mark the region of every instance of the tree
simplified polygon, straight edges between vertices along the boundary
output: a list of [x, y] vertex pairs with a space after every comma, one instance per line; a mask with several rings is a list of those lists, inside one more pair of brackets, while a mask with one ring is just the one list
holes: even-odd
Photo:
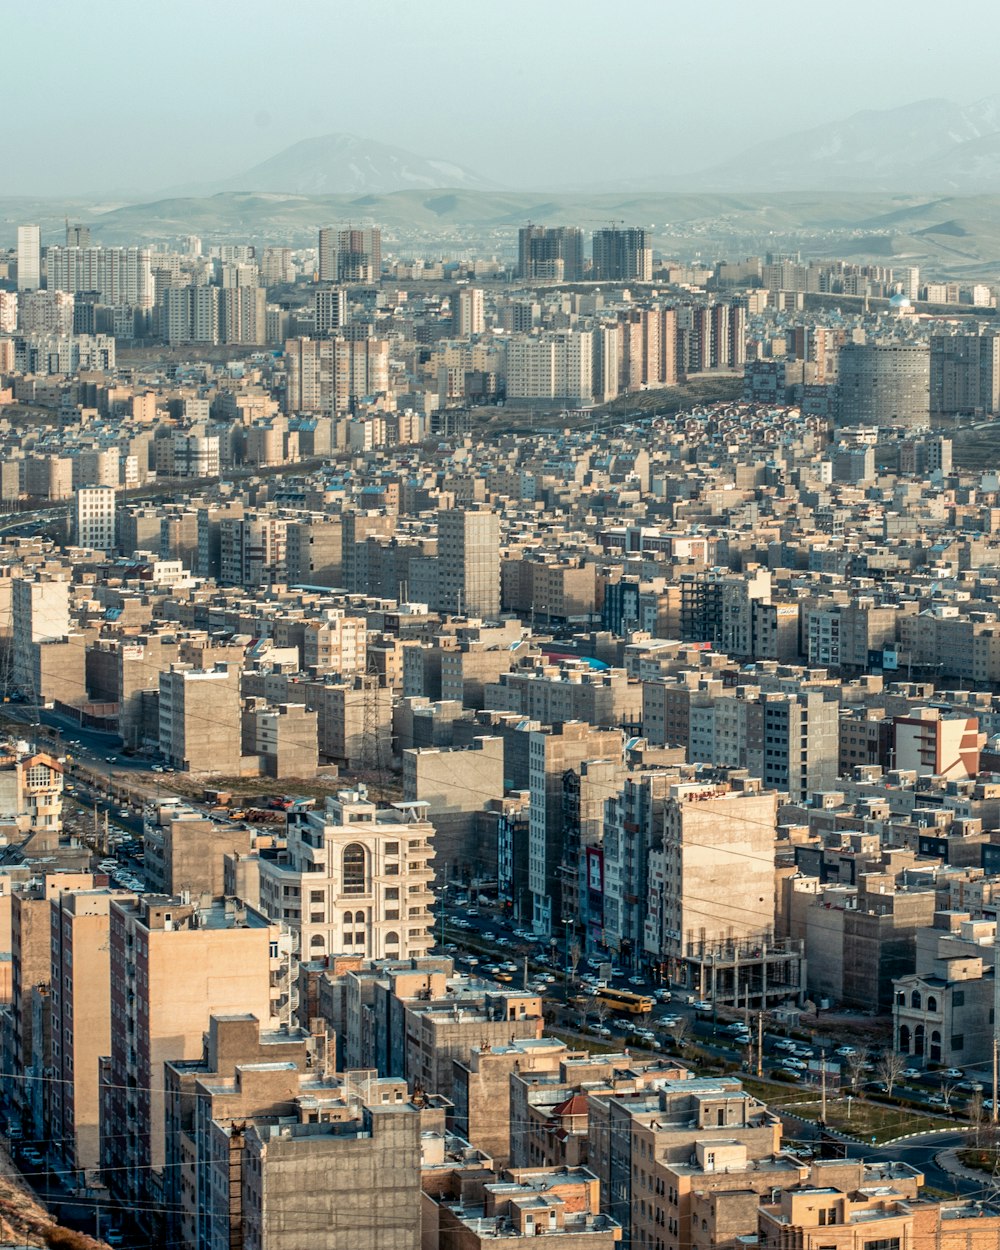
[[569, 956], [569, 980], [571, 985], [575, 984], [576, 978], [577, 970], [582, 954], [580, 945], [578, 941], [574, 941], [570, 947]]
[[955, 1092], [955, 1086], [950, 1083], [943, 1083], [941, 1087], [941, 1095], [943, 1100], [944, 1110], [949, 1113], [951, 1112], [951, 1101], [952, 1097]]
[[981, 1138], [984, 1118], [983, 1097], [981, 1092], [974, 1091], [968, 1101], [966, 1111], [967, 1117], [972, 1127], [973, 1144], [978, 1148]]
[[676, 1045], [679, 1049], [683, 1049], [691, 1027], [689, 1018], [681, 1017], [677, 1021], [671, 1028], [671, 1034]]
[[887, 1094], [891, 1097], [895, 1086], [901, 1078], [906, 1065], [905, 1059], [893, 1051], [887, 1050], [880, 1057], [877, 1064], [877, 1074], [886, 1087]]
[[847, 1059], [847, 1065], [850, 1085], [854, 1094], [858, 1094], [862, 1079], [868, 1064], [868, 1050], [864, 1047], [859, 1047]]
[[610, 1012], [610, 1007], [606, 1000], [599, 997], [596, 1002], [595, 1011], [598, 1021], [599, 1027], [603, 1027]]

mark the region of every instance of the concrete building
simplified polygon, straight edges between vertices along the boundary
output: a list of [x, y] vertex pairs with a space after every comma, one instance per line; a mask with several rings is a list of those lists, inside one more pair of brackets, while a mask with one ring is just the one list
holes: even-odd
[[362, 789], [329, 798], [322, 812], [305, 811], [289, 813], [286, 850], [260, 861], [260, 904], [276, 923], [283, 922], [294, 936], [302, 960], [342, 954], [395, 959], [425, 955], [434, 941], [431, 891], [434, 827], [425, 819], [425, 804], [398, 804], [388, 812], [380, 812]]
[[199, 669], [190, 664], [171, 664], [169, 671], [159, 674], [159, 751], [174, 767], [188, 771], [236, 774], [239, 770], [241, 754], [240, 672], [234, 664], [219, 663], [209, 670]]
[[260, 775], [278, 778], [308, 778], [314, 775], [318, 767], [318, 714], [300, 704], [294, 703], [271, 704], [265, 699], [251, 697], [246, 700], [242, 718], [242, 752], [244, 757], [257, 758]]
[[438, 610], [453, 615], [475, 617], [485, 620], [497, 619], [500, 609], [500, 529], [498, 516], [494, 511], [456, 508], [438, 513]]
[[919, 1063], [933, 1063], [948, 1067], [986, 1066], [991, 1062], [994, 1025], [992, 1020], [996, 971], [995, 953], [996, 921], [972, 919], [968, 912], [942, 911], [935, 913], [933, 926], [916, 930], [916, 970], [895, 980], [892, 1011], [895, 1049]]
[[[239, 1172], [228, 1169], [222, 1185], [211, 1184], [219, 1138], [216, 1122], [262, 1115], [291, 1115], [297, 1110], [295, 1100], [302, 1088], [304, 1075], [321, 1049], [310, 1034], [284, 1026], [277, 1030], [265, 1030], [252, 1014], [212, 1015], [204, 1036], [202, 1058], [170, 1061], [165, 1064], [165, 1097], [164, 1234], [187, 1247], [211, 1246], [221, 1223], [227, 1224], [240, 1203], [238, 1192], [233, 1192], [233, 1179], [238, 1183]], [[228, 1164], [230, 1152], [226, 1137], [224, 1155]], [[322, 1080], [321, 1070], [311, 1080]]]
[[421, 1113], [417, 1107], [406, 1103], [392, 1106], [360, 1106], [352, 1119], [292, 1123], [252, 1121], [242, 1135], [243, 1167], [241, 1225], [245, 1250], [300, 1250], [305, 1244], [318, 1250], [340, 1250], [346, 1243], [387, 1250], [421, 1250], [420, 1160]]
[[[453, 1059], [453, 1078], [454, 1126], [460, 1135], [488, 1155], [499, 1168], [509, 1164], [511, 1155], [511, 1075], [516, 1072], [521, 1079], [530, 1079], [532, 1074], [559, 1073], [561, 1060], [571, 1053], [564, 1041], [545, 1037], [536, 1039], [520, 1038], [499, 1046], [473, 1046], [467, 1059]], [[525, 1126], [518, 1122], [512, 1130], [520, 1137]]]
[[593, 232], [592, 240], [592, 267], [590, 276], [593, 281], [648, 282], [652, 280], [652, 249], [647, 245], [646, 232], [643, 228], [635, 227], [624, 229], [610, 227]]
[[509, 1240], [551, 1235], [570, 1250], [613, 1250], [621, 1244], [622, 1230], [619, 1221], [601, 1210], [600, 1182], [586, 1168], [565, 1168], [555, 1172], [532, 1168], [507, 1173], [505, 1179], [440, 1199], [432, 1205], [430, 1237], [424, 1250], [485, 1250], [498, 1235]]
[[990, 415], [1000, 410], [1000, 335], [988, 330], [985, 334], [932, 335], [930, 339], [930, 414], [932, 420], [957, 415]]
[[838, 421], [841, 426], [867, 426], [917, 428], [926, 427], [930, 421], [930, 352], [927, 344], [869, 344], [847, 343], [839, 352]]
[[427, 817], [435, 828], [435, 856], [440, 876], [467, 879], [472, 875], [472, 866], [480, 860], [477, 842], [479, 825], [476, 817], [504, 792], [504, 754], [502, 738], [476, 737], [469, 748], [444, 750], [433, 748], [403, 750], [403, 793], [406, 800], [426, 803]]
[[774, 926], [774, 843], [778, 796], [772, 791], [761, 791], [758, 781], [745, 780], [734, 785], [672, 784], [663, 807], [662, 842], [649, 852], [649, 879], [643, 940], [648, 957], [666, 961], [670, 980], [701, 987], [701, 966], [716, 956], [721, 948], [747, 937], [765, 943]]
[[179, 798], [157, 800], [146, 808], [143, 831], [144, 869], [148, 887], [154, 893], [179, 896], [185, 893], [196, 899], [221, 899], [224, 895], [224, 859], [227, 854], [247, 854], [251, 848], [253, 836], [249, 830], [233, 822], [217, 823], [209, 819], [199, 810], [186, 805]]
[[20, 225], [17, 229], [17, 291], [33, 291], [41, 288], [41, 256], [40, 227], [36, 225]]
[[485, 329], [484, 291], [480, 288], [464, 288], [456, 291], [452, 296], [452, 312], [453, 332], [457, 338], [467, 339], [483, 333]]
[[560, 932], [564, 915], [562, 869], [565, 859], [564, 824], [564, 775], [568, 769], [577, 769], [584, 760], [621, 758], [622, 740], [621, 731], [596, 729], [584, 722], [565, 722], [547, 729], [529, 730], [529, 787], [530, 791], [528, 884], [532, 897], [532, 927], [537, 933], [548, 934]]
[[100, 1104], [98, 1082], [100, 1057], [109, 1054], [111, 1039], [109, 921], [111, 901], [118, 896], [104, 889], [66, 892], [50, 900], [51, 943], [50, 996], [53, 1076], [50, 1098], [51, 1120], [50, 1140], [61, 1163], [83, 1184], [96, 1184], [100, 1159]]
[[92, 550], [108, 552], [115, 548], [116, 491], [110, 486], [87, 486], [77, 489], [75, 497], [74, 537], [77, 545]]
[[100, 1068], [101, 1126], [101, 1169], [105, 1183], [118, 1201], [146, 1209], [163, 1201], [163, 1169], [165, 1161], [164, 1063], [168, 1060], [197, 1059], [202, 1055], [202, 1039], [212, 1013], [250, 1012], [263, 1022], [272, 1019], [272, 944], [277, 944], [277, 931], [258, 913], [219, 906], [200, 908], [168, 896], [147, 895], [138, 900], [112, 901], [110, 914], [111, 1047]]
[[508, 398], [540, 402], [560, 402], [577, 405], [591, 403], [594, 391], [593, 376], [594, 350], [592, 331], [587, 330], [544, 331], [541, 335], [511, 336], [507, 343], [506, 370], [506, 393]]
[[584, 247], [582, 230], [576, 227], [543, 227], [536, 224], [519, 228], [518, 237], [519, 256], [518, 276], [529, 281], [553, 282], [557, 281], [578, 282], [584, 278]]
[[920, 776], [939, 776], [956, 779], [975, 777], [979, 772], [981, 751], [985, 745], [986, 735], [979, 732], [979, 722], [976, 717], [944, 716], [939, 708], [914, 708], [913, 715], [894, 717], [895, 768], [902, 770], [911, 770]]

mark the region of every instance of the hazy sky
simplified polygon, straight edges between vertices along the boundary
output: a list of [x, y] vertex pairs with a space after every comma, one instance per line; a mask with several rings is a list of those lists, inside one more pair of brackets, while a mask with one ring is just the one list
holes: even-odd
[[87, 0], [8, 0], [0, 6], [0, 114], [6, 119], [0, 157], [0, 196], [142, 193], [237, 173], [300, 139], [341, 130], [459, 162], [506, 185], [535, 188], [640, 177], [647, 168], [706, 164], [753, 142], [870, 108], [883, 108], [930, 96], [949, 96], [964, 104], [992, 92], [1000, 29], [1000, 3], [984, 0], [845, 0], [819, 5], [789, 0], [421, 0]]

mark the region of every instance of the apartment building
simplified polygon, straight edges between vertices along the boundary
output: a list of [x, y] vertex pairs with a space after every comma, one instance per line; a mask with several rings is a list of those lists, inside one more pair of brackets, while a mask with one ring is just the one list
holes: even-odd
[[115, 1198], [126, 1205], [162, 1205], [165, 1155], [164, 1063], [169, 1060], [196, 1059], [202, 1055], [202, 1038], [212, 1013], [249, 1012], [264, 1022], [272, 1019], [272, 964], [277, 962], [277, 932], [260, 913], [218, 905], [203, 908], [166, 895], [145, 895], [138, 899], [111, 902], [110, 918], [111, 1046], [100, 1067], [101, 1175]]
[[217, 663], [210, 669], [195, 668], [192, 664], [174, 663], [159, 678], [159, 751], [174, 767], [186, 771], [238, 774], [241, 754], [240, 670], [235, 664]]
[[603, 730], [581, 721], [569, 721], [546, 728], [528, 731], [528, 777], [530, 793], [528, 852], [528, 884], [532, 899], [532, 926], [537, 933], [552, 934], [561, 929], [563, 917], [563, 887], [561, 868], [565, 860], [563, 813], [563, 778], [566, 770], [578, 768], [585, 759], [621, 759], [623, 739], [620, 730]]
[[423, 803], [402, 803], [381, 812], [361, 788], [327, 799], [324, 811], [291, 812], [288, 817], [287, 845], [274, 857], [259, 860], [261, 906], [274, 921], [283, 923], [293, 935], [301, 959], [344, 954], [373, 958], [404, 959], [425, 955], [433, 942], [432, 892], [434, 827], [426, 820]]
[[83, 889], [55, 896], [49, 901], [50, 917], [51, 1052], [53, 1075], [49, 1096], [50, 1122], [48, 1137], [61, 1164], [83, 1185], [97, 1183], [100, 1160], [100, 1104], [98, 1076], [101, 1057], [109, 1053], [111, 1045], [111, 1007], [109, 942], [111, 901], [133, 901], [104, 889]]

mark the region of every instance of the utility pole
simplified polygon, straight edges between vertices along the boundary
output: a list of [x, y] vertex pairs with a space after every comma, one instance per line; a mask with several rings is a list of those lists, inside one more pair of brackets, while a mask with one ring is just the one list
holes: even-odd
[[992, 1052], [992, 1096], [991, 1121], [995, 1126], [998, 1122], [998, 1092], [1000, 1092], [1000, 1083], [998, 1083], [998, 1068], [1000, 1068], [1000, 1057], [998, 1057], [998, 1040], [997, 1031], [1000, 1026], [1000, 921], [995, 931], [994, 948], [994, 998]]
[[440, 936], [439, 943], [443, 950], [445, 943], [445, 918], [447, 891], [447, 874], [448, 866], [446, 861], [442, 866], [442, 885], [439, 900]]
[[758, 1077], [762, 1077], [763, 1073], [763, 1012], [758, 1012], [757, 1023], [757, 1040], [756, 1073]]
[[825, 1049], [821, 1049], [821, 1054], [820, 1058], [821, 1066], [821, 1111], [820, 1124], [825, 1126], [826, 1120], [826, 1100], [827, 1096], [826, 1079], [826, 1054]]

